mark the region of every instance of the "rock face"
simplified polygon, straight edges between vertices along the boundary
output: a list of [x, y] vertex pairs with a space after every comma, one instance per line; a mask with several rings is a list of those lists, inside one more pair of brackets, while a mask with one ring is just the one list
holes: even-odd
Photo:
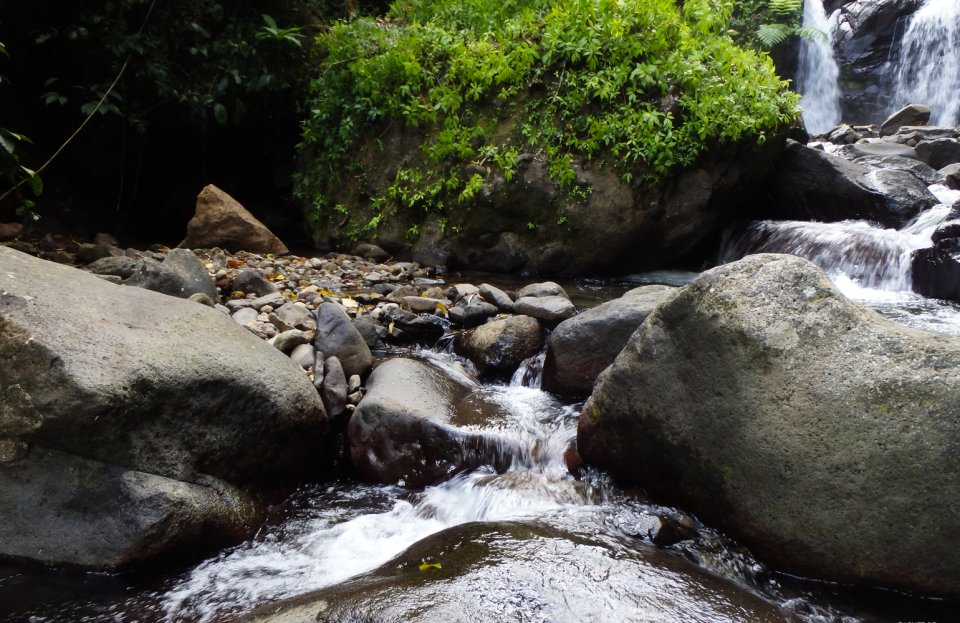
[[564, 396], [586, 396], [590, 393], [597, 378], [604, 369], [612, 363], [635, 330], [640, 326], [653, 309], [673, 293], [675, 288], [654, 285], [633, 289], [621, 297], [585, 311], [559, 324], [549, 336], [542, 385], [543, 389]]
[[[387, 361], [376, 368], [367, 381], [367, 393], [350, 419], [347, 430], [352, 463], [364, 477], [378, 482], [395, 483], [402, 480], [407, 487], [422, 487], [442, 481], [457, 472], [487, 463], [503, 470], [510, 464], [509, 445], [493, 438], [460, 430], [457, 425], [469, 423], [458, 419], [457, 405], [474, 391], [474, 386], [448, 376], [425, 362], [396, 358]], [[466, 409], [470, 413], [475, 413], [476, 406]]]
[[863, 219], [875, 221], [887, 227], [899, 228], [911, 220], [916, 214], [937, 204], [937, 199], [928, 191], [925, 183], [908, 171], [893, 169], [874, 170], [789, 140], [787, 147], [776, 163], [775, 172], [766, 186], [768, 199], [765, 218], [812, 220], [832, 222], [848, 219]]
[[[238, 620], [248, 623], [301, 623], [362, 621], [439, 623], [455, 621], [498, 623], [505, 621], [597, 621], [601, 611], [603, 621], [705, 621], [786, 623], [794, 618], [736, 584], [722, 580], [677, 557], [653, 548], [612, 548], [605, 540], [580, 533], [569, 533], [536, 523], [506, 522], [470, 522], [424, 538], [382, 567], [349, 582], [264, 607]], [[425, 571], [419, 566], [425, 561], [442, 560], [442, 568]]]
[[[130, 564], [163, 550], [190, 545], [200, 533], [230, 525], [250, 528], [249, 513], [231, 500], [230, 485], [249, 486], [260, 480], [315, 471], [327, 424], [319, 396], [299, 367], [283, 354], [211, 308], [137, 288], [122, 288], [80, 271], [0, 248], [0, 435], [0, 490], [18, 490], [24, 501], [0, 506], [0, 555], [27, 556], [45, 563], [66, 563], [109, 568]], [[88, 544], [67, 550], [56, 546], [61, 537], [43, 531], [56, 525]], [[64, 476], [63, 484], [46, 498], [38, 493], [51, 483], [50, 466], [56, 464]], [[120, 505], [131, 513], [129, 525], [108, 521], [105, 515]], [[100, 522], [71, 515], [86, 498]], [[110, 494], [116, 500], [97, 509], [95, 502]], [[56, 513], [73, 528], [45, 516]], [[69, 301], [69, 315], [63, 313], [64, 301]]]
[[580, 418], [577, 444], [584, 460], [638, 481], [652, 493], [672, 499], [720, 527], [775, 567], [802, 575], [958, 598], [960, 594], [960, 550], [942, 545], [960, 537], [954, 513], [960, 504], [960, 468], [954, 451], [960, 441], [960, 342], [898, 326], [844, 298], [814, 265], [793, 256], [758, 255], [711, 270], [655, 310], [600, 379]]
[[457, 335], [454, 342], [456, 352], [466, 357], [477, 366], [481, 373], [496, 376], [509, 377], [526, 358], [536, 355], [544, 345], [544, 332], [540, 323], [532, 317], [520, 315], [492, 321], [473, 329], [465, 331]]
[[910, 104], [891, 114], [880, 126], [879, 130], [880, 136], [886, 136], [895, 134], [902, 126], [922, 126], [926, 125], [930, 118], [931, 112], [928, 106], [921, 104]]
[[188, 224], [186, 238], [179, 246], [189, 248], [205, 248], [219, 246], [235, 252], [240, 250], [258, 253], [270, 253], [281, 255], [289, 252], [286, 246], [264, 225], [231, 196], [213, 185], [208, 185], [198, 194], [196, 212]]

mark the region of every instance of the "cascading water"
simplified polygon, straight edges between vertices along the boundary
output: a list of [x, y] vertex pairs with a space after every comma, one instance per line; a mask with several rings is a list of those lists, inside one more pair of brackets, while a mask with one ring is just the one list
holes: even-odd
[[839, 67], [835, 57], [831, 39], [832, 27], [821, 0], [805, 0], [803, 25], [825, 34], [825, 36], [803, 41], [801, 45], [799, 70], [797, 80], [799, 92], [802, 96], [801, 105], [805, 126], [810, 133], [819, 134], [828, 131], [841, 121], [839, 78]]
[[956, 0], [927, 0], [924, 4], [912, 17], [903, 38], [898, 57], [894, 88], [894, 103], [896, 107], [912, 103], [928, 105], [931, 110], [931, 124], [941, 126], [960, 126], [960, 30], [960, 2]]

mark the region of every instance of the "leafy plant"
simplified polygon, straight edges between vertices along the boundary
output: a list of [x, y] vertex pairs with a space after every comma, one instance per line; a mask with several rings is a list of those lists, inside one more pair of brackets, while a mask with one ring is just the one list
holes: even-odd
[[[43, 181], [38, 172], [22, 164], [20, 157], [20, 145], [31, 143], [30, 139], [22, 134], [0, 127], [0, 175], [6, 188], [0, 197], [0, 201], [12, 193], [18, 198], [18, 204], [15, 211], [27, 227], [37, 222], [40, 218], [34, 198], [39, 197], [43, 190]], [[8, 58], [9, 54], [4, 44], [0, 41], [0, 56]], [[32, 197], [24, 196], [21, 190], [24, 186], [30, 191]], [[0, 86], [6, 80], [0, 74]]]
[[[692, 163], [707, 148], [747, 140], [761, 143], [796, 115], [796, 98], [777, 77], [768, 58], [736, 46], [726, 32], [733, 5], [729, 0], [687, 0], [680, 9], [673, 0], [511, 0], [505, 3], [494, 0], [407, 0], [395, 3], [387, 20], [359, 19], [338, 24], [317, 38], [318, 68], [312, 84], [299, 150], [306, 165], [297, 173], [295, 192], [309, 207], [314, 223], [334, 222], [350, 238], [370, 234], [371, 210], [380, 215], [379, 225], [400, 214], [403, 221], [417, 223], [432, 215], [451, 219], [479, 199], [489, 176], [513, 179], [522, 155], [544, 161], [553, 180], [577, 200], [577, 162], [598, 161], [633, 183], [653, 183]], [[404, 164], [386, 184], [369, 183], [371, 163], [389, 156], [380, 139], [401, 126], [421, 137], [418, 157]], [[334, 204], [347, 204], [351, 213], [344, 218], [330, 210]]]

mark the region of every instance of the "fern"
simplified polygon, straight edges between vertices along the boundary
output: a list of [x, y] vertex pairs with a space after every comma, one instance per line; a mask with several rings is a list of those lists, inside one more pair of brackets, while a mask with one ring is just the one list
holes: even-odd
[[780, 23], [764, 24], [759, 27], [756, 34], [757, 38], [765, 48], [772, 48], [786, 41], [796, 31], [793, 27]]
[[771, 12], [783, 18], [793, 18], [801, 14], [803, 7], [803, 0], [769, 0], [768, 8]]
[[798, 27], [795, 32], [800, 38], [811, 42], [816, 41], [826, 42], [829, 41], [829, 37], [827, 33], [819, 29], [811, 27]]

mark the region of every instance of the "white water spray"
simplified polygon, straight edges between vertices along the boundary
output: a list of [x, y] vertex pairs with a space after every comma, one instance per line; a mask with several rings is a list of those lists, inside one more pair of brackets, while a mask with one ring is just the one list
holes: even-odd
[[960, 126], [960, 0], [928, 0], [912, 17], [904, 36], [898, 57], [894, 89], [894, 103], [897, 108], [912, 103], [928, 105], [931, 110], [931, 124], [939, 126]]
[[801, 105], [805, 125], [810, 134], [819, 134], [828, 131], [839, 123], [841, 119], [839, 79], [839, 69], [832, 46], [831, 25], [823, 5], [823, 0], [805, 0], [803, 25], [826, 34], [813, 40], [804, 40], [801, 45], [799, 70], [797, 79], [799, 92], [802, 96]]

